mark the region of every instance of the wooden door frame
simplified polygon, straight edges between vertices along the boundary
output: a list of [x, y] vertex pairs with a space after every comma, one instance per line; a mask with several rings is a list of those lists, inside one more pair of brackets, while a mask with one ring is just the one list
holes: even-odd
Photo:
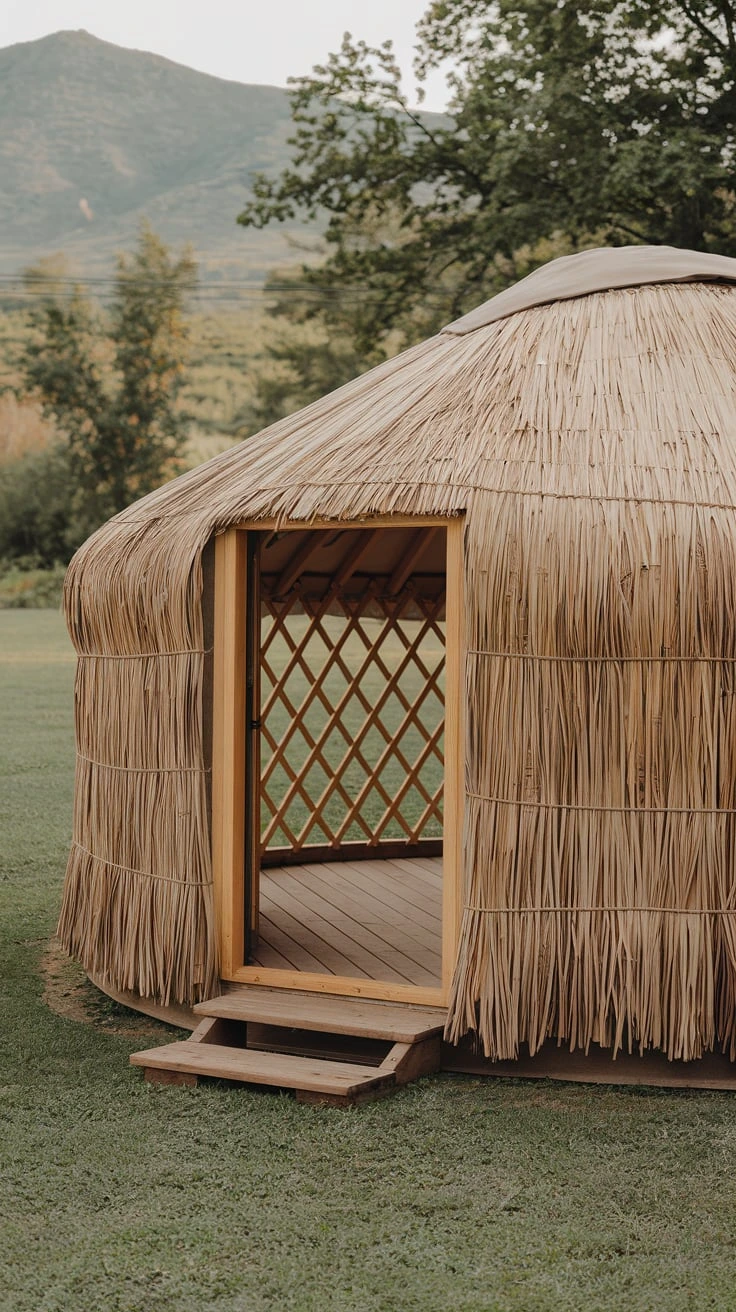
[[[216, 923], [220, 956], [220, 975], [222, 980], [434, 1006], [447, 1006], [458, 947], [462, 903], [464, 783], [464, 575], [463, 542], [464, 517], [382, 515], [358, 520], [317, 520], [302, 522], [265, 520], [241, 524], [218, 535], [215, 541], [212, 798], [212, 856]], [[441, 987], [434, 988], [244, 965], [245, 789], [245, 739], [247, 532], [275, 530], [404, 528], [440, 526], [446, 528], [446, 643], [443, 830], [442, 967]]]

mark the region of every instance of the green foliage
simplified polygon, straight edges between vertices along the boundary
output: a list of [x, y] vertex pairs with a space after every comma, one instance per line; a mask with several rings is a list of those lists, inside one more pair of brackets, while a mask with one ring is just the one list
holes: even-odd
[[[358, 353], [374, 352], [393, 329], [412, 341], [484, 299], [549, 257], [600, 243], [663, 243], [736, 255], [733, 173], [735, 146], [736, 17], [730, 0], [668, 0], [657, 7], [639, 0], [592, 0], [584, 6], [564, 0], [434, 0], [419, 27], [418, 66], [421, 74], [451, 59], [452, 122], [432, 122], [410, 109], [389, 42], [375, 49], [346, 37], [340, 51], [295, 84], [292, 94], [294, 164], [275, 179], [260, 174], [239, 222], [259, 228], [273, 221], [327, 215], [328, 260], [318, 269], [302, 268], [304, 284], [339, 289], [354, 302], [349, 317]], [[316, 297], [312, 313], [326, 322], [329, 306]]]
[[[265, 347], [270, 325], [265, 302], [261, 294], [240, 304], [237, 299], [226, 308], [196, 309], [201, 287], [193, 299], [193, 308], [187, 314], [186, 368], [177, 404], [190, 416], [187, 445], [182, 457], [187, 469], [226, 448], [258, 426], [253, 415], [256, 376], [269, 365]], [[32, 335], [27, 312], [16, 308], [11, 314], [0, 314], [0, 463], [53, 440], [53, 426], [41, 416], [38, 406], [30, 399], [16, 396], [20, 381], [17, 363]]]
[[254, 428], [264, 427], [323, 396], [383, 359], [390, 353], [386, 344], [361, 350], [356, 343], [354, 302], [317, 290], [303, 290], [301, 273], [274, 275], [266, 282], [265, 293], [271, 300], [271, 330], [266, 340], [269, 363], [260, 367], [255, 377], [255, 399], [248, 416]]
[[[182, 383], [186, 327], [183, 313], [184, 299], [194, 284], [196, 265], [187, 250], [176, 259], [156, 234], [144, 223], [133, 256], [119, 255], [113, 304], [105, 323], [78, 289], [63, 301], [53, 285], [42, 287], [39, 302], [30, 313], [34, 332], [20, 363], [27, 391], [40, 397], [44, 410], [66, 442], [69, 465], [77, 490], [80, 516], [89, 530], [174, 473], [186, 439], [187, 420], [176, 402]], [[110, 364], [107, 368], [103, 339], [107, 335]], [[28, 280], [39, 280], [32, 270]]]
[[0, 610], [59, 608], [61, 604], [64, 576], [66, 567], [60, 564], [50, 567], [37, 567], [35, 557], [9, 563], [0, 562]]
[[84, 536], [84, 526], [77, 518], [75, 482], [64, 450], [57, 445], [37, 451], [30, 451], [18, 459], [0, 464], [0, 560], [24, 561], [31, 568], [47, 568], [66, 561]]
[[189, 319], [191, 344], [185, 381], [181, 395], [182, 403], [193, 419], [185, 459], [189, 467], [225, 449], [236, 439], [241, 439], [258, 426], [253, 417], [256, 379], [266, 361], [264, 344], [268, 331], [268, 319], [261, 296], [243, 306], [193, 313]]

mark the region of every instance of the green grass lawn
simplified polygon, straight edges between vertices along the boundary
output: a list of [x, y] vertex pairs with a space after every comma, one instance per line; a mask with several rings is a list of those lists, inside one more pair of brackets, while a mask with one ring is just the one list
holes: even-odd
[[214, 1085], [189, 1089], [147, 1087], [127, 1062], [129, 1052], [151, 1042], [153, 1027], [99, 1000], [76, 970], [59, 970], [49, 979], [48, 946], [58, 908], [71, 818], [73, 761], [72, 694], [74, 669], [61, 620], [49, 611], [0, 612], [1, 799], [0, 852], [1, 1019], [0, 1308], [3, 1312], [282, 1312], [452, 1312], [456, 1309], [532, 1312], [736, 1309], [736, 1101], [732, 1096], [440, 1077], [422, 1080], [384, 1102], [346, 1111], [298, 1106], [290, 1097]]

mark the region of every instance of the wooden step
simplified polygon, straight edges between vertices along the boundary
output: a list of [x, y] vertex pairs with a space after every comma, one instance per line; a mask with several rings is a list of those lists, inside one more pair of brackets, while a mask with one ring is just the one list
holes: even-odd
[[335, 1034], [345, 1034], [402, 1043], [412, 1043], [441, 1033], [445, 1025], [446, 1011], [436, 1008], [416, 1007], [370, 1000], [255, 986], [245, 986], [196, 1005], [193, 1010], [198, 1015], [261, 1023], [289, 1028]]
[[184, 1073], [195, 1077], [204, 1076], [336, 1096], [349, 1100], [361, 1094], [393, 1086], [397, 1082], [393, 1072], [379, 1073], [378, 1069], [346, 1063], [186, 1040], [132, 1054], [130, 1060], [132, 1064], [144, 1067], [146, 1075], [160, 1071]]

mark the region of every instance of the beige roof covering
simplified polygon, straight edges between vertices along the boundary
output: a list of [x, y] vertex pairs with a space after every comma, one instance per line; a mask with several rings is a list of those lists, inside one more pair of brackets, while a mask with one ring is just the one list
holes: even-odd
[[443, 329], [444, 333], [463, 335], [524, 310], [558, 301], [571, 299], [596, 292], [655, 284], [704, 281], [736, 282], [736, 259], [720, 255], [683, 250], [666, 246], [628, 246], [617, 248], [598, 248], [559, 258], [535, 270], [531, 274]]

